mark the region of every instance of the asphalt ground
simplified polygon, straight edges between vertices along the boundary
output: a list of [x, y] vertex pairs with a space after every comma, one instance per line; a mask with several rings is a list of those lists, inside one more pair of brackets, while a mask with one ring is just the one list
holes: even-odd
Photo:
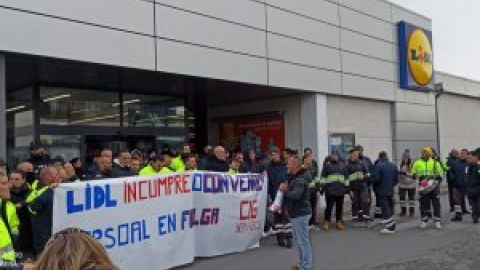
[[[370, 229], [364, 226], [355, 226], [352, 221], [347, 221], [347, 230], [339, 231], [332, 229], [327, 232], [316, 230], [311, 231], [311, 235], [314, 258], [314, 269], [331, 270], [382, 270], [386, 269], [399, 270], [427, 270], [444, 269], [455, 270], [480, 269], [480, 225], [473, 224], [470, 216], [464, 216], [464, 221], [460, 223], [454, 223], [450, 221], [452, 214], [448, 212], [449, 208], [446, 196], [442, 196], [442, 211], [444, 228], [440, 230], [433, 229], [433, 225], [424, 230], [419, 228], [419, 221], [418, 208], [415, 218], [397, 218], [397, 232], [392, 235], [383, 235], [378, 232], [382, 227], [380, 223]], [[275, 237], [271, 236], [261, 241], [261, 247], [250, 251], [205, 259], [198, 259], [192, 264], [178, 268], [188, 270], [226, 269], [233, 270], [256, 269], [268, 269], [273, 270], [290, 269], [298, 261], [298, 252], [295, 246], [291, 249], [282, 248], [276, 245]]]

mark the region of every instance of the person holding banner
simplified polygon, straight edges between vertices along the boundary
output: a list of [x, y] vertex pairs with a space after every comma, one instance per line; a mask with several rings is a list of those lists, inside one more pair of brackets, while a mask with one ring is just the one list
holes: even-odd
[[294, 266], [294, 268], [302, 270], [309, 270], [313, 269], [313, 264], [312, 251], [309, 233], [309, 223], [312, 213], [310, 202], [309, 182], [311, 178], [311, 176], [309, 172], [302, 168], [302, 159], [297, 156], [292, 156], [287, 161], [287, 171], [289, 175], [289, 179], [288, 183], [282, 183], [278, 189], [283, 193], [283, 201], [287, 214], [290, 219], [292, 225], [294, 240], [298, 246], [299, 250], [299, 256], [300, 260], [298, 265]]
[[34, 256], [37, 257], [41, 254], [48, 240], [52, 234], [53, 199], [54, 195], [53, 188], [58, 186], [60, 180], [58, 170], [51, 166], [50, 166], [40, 170], [40, 180], [38, 188], [27, 197], [26, 203], [31, 214], [33, 238], [33, 242]]
[[269, 198], [273, 203], [270, 209], [274, 211], [274, 232], [276, 235], [278, 245], [282, 247], [292, 248], [292, 232], [288, 217], [282, 209], [283, 193], [279, 191], [280, 184], [286, 182], [288, 178], [286, 164], [282, 161], [279, 148], [274, 148], [270, 153], [271, 160], [267, 167], [268, 187]]

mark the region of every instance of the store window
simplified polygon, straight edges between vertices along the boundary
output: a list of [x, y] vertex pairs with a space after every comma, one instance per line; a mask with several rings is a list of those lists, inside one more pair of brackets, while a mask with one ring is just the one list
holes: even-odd
[[133, 94], [124, 94], [123, 98], [124, 112], [124, 126], [133, 127], [147, 127], [170, 128], [186, 128], [185, 119], [185, 110], [184, 101], [182, 98], [162, 96], [143, 95]]
[[40, 135], [40, 142], [44, 148], [46, 152], [50, 155], [51, 158], [56, 159], [61, 159], [65, 161], [68, 161], [76, 157], [80, 157], [81, 151], [80, 147], [81, 143], [81, 136], [77, 135]]
[[29, 156], [29, 148], [32, 141], [34, 141], [34, 118], [33, 105], [32, 107], [33, 93], [32, 88], [25, 88], [7, 92], [7, 108], [6, 112], [7, 118], [7, 145], [8, 159], [7, 161], [10, 168], [14, 168], [20, 162], [26, 160]]
[[72, 125], [95, 126], [104, 126], [115, 127], [120, 125], [121, 113], [120, 95], [118, 93], [99, 91], [72, 89], [55, 87], [40, 87], [40, 125], [56, 125], [67, 126]]

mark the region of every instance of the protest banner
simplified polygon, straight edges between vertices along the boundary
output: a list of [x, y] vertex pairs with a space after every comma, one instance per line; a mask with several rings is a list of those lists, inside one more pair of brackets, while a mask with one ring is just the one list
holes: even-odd
[[53, 218], [53, 232], [72, 227], [77, 227], [87, 231], [104, 245], [115, 264], [121, 269], [165, 269], [193, 262], [195, 257], [209, 257], [248, 250], [258, 246], [264, 224], [267, 196], [267, 184], [263, 174], [230, 174], [207, 172], [190, 172], [164, 175], [144, 176], [103, 180], [87, 182], [62, 184], [55, 191]]

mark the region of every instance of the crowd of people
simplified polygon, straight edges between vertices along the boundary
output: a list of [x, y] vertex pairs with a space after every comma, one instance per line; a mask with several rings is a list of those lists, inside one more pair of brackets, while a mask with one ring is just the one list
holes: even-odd
[[[259, 158], [254, 148], [245, 152], [228, 150], [221, 146], [206, 146], [201, 153], [195, 153], [189, 144], [184, 144], [176, 152], [168, 148], [147, 153], [136, 150], [130, 151], [126, 149], [114, 154], [111, 149], [102, 149], [92, 163], [84, 165], [79, 157], [69, 160], [51, 159], [40, 145], [32, 145], [30, 158], [11, 170], [4, 164], [0, 164], [0, 209], [1, 213], [0, 234], [0, 248], [3, 265], [14, 267], [15, 263], [36, 260], [41, 263], [46, 246], [60, 236], [52, 234], [53, 189], [61, 183], [99, 180], [103, 179], [199, 170], [229, 173], [259, 173], [268, 176], [268, 208], [263, 236], [274, 234], [279, 246], [290, 248], [297, 243], [301, 257], [298, 269], [312, 269], [312, 253], [308, 230], [317, 227], [327, 232], [332, 226], [332, 214], [335, 209], [335, 229], [345, 230], [344, 207], [345, 196], [349, 196], [352, 204], [352, 222], [357, 223], [369, 223], [375, 218], [381, 218], [384, 227], [381, 232], [387, 234], [394, 234], [396, 225], [395, 196], [398, 186], [399, 216], [415, 217], [415, 201], [419, 201], [421, 228], [427, 228], [431, 219], [436, 229], [442, 229], [440, 205], [440, 183], [446, 178], [449, 189], [451, 211], [456, 213], [451, 221], [463, 221], [463, 214], [468, 214], [467, 201], [471, 204], [473, 221], [478, 224], [480, 213], [480, 182], [479, 169], [480, 148], [473, 151], [453, 149], [447, 162], [441, 162], [433, 149], [427, 146], [422, 150], [420, 159], [412, 161], [409, 151], [405, 151], [399, 166], [390, 161], [387, 152], [380, 152], [375, 163], [365, 155], [363, 147], [359, 145], [350, 150], [348, 158], [344, 159], [336, 154], [329, 155], [319, 167], [311, 148], [305, 148], [301, 157], [296, 149], [271, 149], [266, 158]], [[319, 221], [317, 205], [322, 195], [326, 203], [323, 220]], [[85, 256], [92, 256], [86, 250]]]
[[[410, 152], [406, 150], [398, 167], [390, 159], [385, 151], [380, 152], [375, 162], [364, 155], [363, 147], [359, 145], [349, 151], [349, 157], [345, 160], [335, 154], [326, 157], [319, 171], [310, 149], [305, 149], [302, 161], [292, 151], [285, 151], [282, 159], [279, 151], [273, 151], [267, 170], [269, 185], [269, 196], [273, 204], [269, 209], [274, 212], [274, 223], [273, 230], [266, 226], [266, 232], [275, 234], [279, 246], [291, 248], [293, 238], [299, 247], [300, 261], [293, 269], [312, 269], [312, 250], [307, 231], [318, 226], [325, 232], [331, 228], [332, 214], [335, 206], [336, 230], [345, 230], [344, 207], [345, 196], [349, 196], [352, 204], [352, 224], [361, 222], [370, 225], [374, 218], [380, 218], [383, 228], [379, 231], [384, 234], [395, 234], [396, 225], [395, 196], [397, 192], [400, 209], [399, 217], [415, 217], [416, 200], [419, 200], [420, 216], [420, 229], [427, 229], [431, 220], [436, 229], [442, 230], [440, 194], [442, 181], [447, 178], [451, 202], [451, 212], [456, 212], [451, 221], [457, 222], [462, 221], [465, 214], [472, 214], [473, 223], [478, 223], [480, 215], [480, 148], [470, 151], [464, 149], [460, 152], [453, 149], [447, 162], [442, 162], [432, 147], [425, 147], [421, 152], [421, 158], [413, 162]], [[316, 204], [321, 195], [325, 200], [324, 220], [318, 225]], [[467, 208], [467, 200], [471, 206], [471, 213]], [[370, 210], [374, 209], [373, 216]]]

